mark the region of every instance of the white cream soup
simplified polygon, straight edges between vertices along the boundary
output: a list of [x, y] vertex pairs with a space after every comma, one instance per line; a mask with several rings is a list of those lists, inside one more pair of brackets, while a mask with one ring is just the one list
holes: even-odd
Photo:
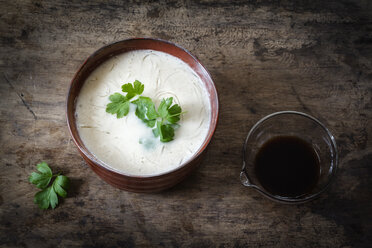
[[[201, 80], [186, 63], [175, 57], [165, 53], [151, 50], [139, 50], [125, 53], [110, 59], [95, 69], [87, 79], [79, 95], [76, 105], [76, 119], [79, 135], [89, 151], [108, 166], [118, 171], [133, 175], [155, 175], [169, 171], [179, 166], [187, 161], [198, 151], [206, 137], [210, 123], [210, 105], [207, 92]], [[121, 90], [122, 84], [133, 83], [136, 79], [145, 85], [143, 95], [153, 99], [157, 109], [162, 98], [173, 97], [174, 101], [182, 107], [182, 111], [188, 111], [181, 118], [179, 122], [180, 126], [175, 132], [174, 140], [167, 143], [160, 142], [159, 138], [155, 138], [151, 128], [147, 127], [135, 114], [135, 105], [131, 104], [129, 114], [118, 120], [115, 115], [105, 112], [106, 106], [109, 102], [109, 95], [119, 92], [125, 95]]]

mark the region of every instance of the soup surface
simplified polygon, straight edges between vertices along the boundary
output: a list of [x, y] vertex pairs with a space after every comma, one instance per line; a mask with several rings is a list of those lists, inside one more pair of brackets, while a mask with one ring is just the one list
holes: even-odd
[[[210, 122], [210, 105], [207, 91], [198, 75], [185, 63], [176, 57], [162, 52], [150, 50], [138, 50], [121, 54], [110, 59], [102, 64], [90, 74], [80, 92], [76, 105], [76, 120], [79, 134], [85, 145], [96, 158], [115, 170], [133, 175], [154, 175], [163, 173], [178, 167], [190, 159], [200, 148], [207, 135]], [[175, 131], [174, 140], [164, 144], [152, 134], [152, 129], [146, 126], [135, 114], [135, 105], [131, 104], [129, 114], [119, 119], [114, 115], [110, 114], [105, 111], [110, 95], [116, 92], [122, 93], [121, 86], [127, 83], [133, 83], [136, 79], [145, 85], [142, 95], [152, 98], [157, 108], [163, 98], [173, 97], [173, 102], [179, 104], [186, 113], [182, 115], [181, 120], [177, 123], [181, 126]]]

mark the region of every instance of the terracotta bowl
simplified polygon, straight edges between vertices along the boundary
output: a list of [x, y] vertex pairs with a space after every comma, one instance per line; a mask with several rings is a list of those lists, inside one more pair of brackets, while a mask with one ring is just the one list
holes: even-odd
[[[100, 49], [91, 55], [82, 65], [75, 75], [71, 83], [67, 99], [67, 122], [71, 136], [79, 151], [83, 158], [95, 173], [108, 183], [118, 188], [129, 191], [138, 192], [157, 192], [171, 187], [183, 180], [188, 175], [200, 164], [202, 156], [214, 133], [217, 124], [219, 107], [217, 92], [214, 84], [210, 75], [202, 64], [192, 55], [184, 49], [172, 43], [158, 39], [144, 38], [130, 39], [111, 44]], [[201, 147], [191, 159], [186, 163], [168, 172], [154, 176], [135, 176], [115, 171], [106, 166], [91, 153], [86, 147], [82, 141], [77, 130], [75, 115], [75, 106], [76, 100], [83, 85], [88, 76], [101, 64], [113, 56], [133, 50], [140, 50], [142, 49], [149, 49], [164, 52], [179, 58], [191, 67], [204, 83], [209, 94], [209, 99], [211, 107], [211, 119], [208, 134]]]

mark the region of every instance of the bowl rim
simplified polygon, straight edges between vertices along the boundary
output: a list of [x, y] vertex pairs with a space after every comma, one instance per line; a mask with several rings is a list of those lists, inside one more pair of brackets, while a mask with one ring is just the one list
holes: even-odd
[[[338, 151], [336, 141], [334, 137], [328, 128], [324, 124], [314, 117], [308, 114], [301, 112], [288, 110], [284, 111], [275, 112], [264, 117], [257, 122], [249, 131], [244, 143], [243, 150], [243, 165], [240, 174], [240, 179], [244, 186], [251, 187], [258, 191], [266, 197], [277, 202], [292, 204], [304, 203], [319, 197], [319, 195], [328, 189], [330, 184], [334, 181], [335, 176], [338, 166]], [[298, 115], [309, 119], [313, 121], [319, 125], [327, 134], [331, 141], [330, 146], [334, 152], [334, 164], [331, 165], [332, 171], [328, 181], [322, 189], [317, 192], [313, 194], [308, 195], [304, 197], [286, 197], [274, 195], [268, 192], [264, 189], [256, 185], [251, 183], [251, 179], [246, 171], [246, 153], [248, 141], [253, 132], [264, 122], [270, 119], [279, 115], [283, 115], [288, 114]]]
[[[144, 38], [131, 38], [125, 39], [108, 44], [101, 47], [92, 53], [80, 66], [74, 75], [70, 83], [66, 101], [66, 119], [69, 132], [72, 139], [79, 151], [85, 155], [90, 160], [102, 168], [120, 176], [136, 179], [153, 179], [160, 178], [164, 176], [181, 170], [184, 168], [198, 157], [204, 152], [211, 141], [217, 126], [219, 118], [219, 101], [217, 89], [211, 75], [204, 65], [200, 61], [200, 60], [183, 47], [169, 41], [157, 38], [142, 37]], [[211, 80], [211, 88], [214, 94], [216, 104], [215, 117], [213, 121], [213, 115], [211, 115], [211, 124], [209, 129], [210, 131], [208, 135], [194, 155], [187, 160], [182, 164], [170, 170], [156, 174], [146, 175], [139, 175], [123, 172], [111, 167], [91, 153], [82, 142], [82, 147], [77, 141], [71, 129], [69, 114], [69, 100], [74, 83], [79, 73], [85, 68], [86, 64], [101, 52], [110, 47], [118, 44], [130, 42], [145, 41], [143, 40], [160, 42], [177, 48], [184, 52], [194, 60], [198, 66], [199, 66], [204, 70], [206, 75]], [[146, 50], [144, 49], [132, 49], [129, 51], [140, 50]], [[178, 58], [188, 65], [186, 62], [176, 56], [171, 55]], [[102, 63], [111, 58], [107, 57]], [[73, 99], [75, 105], [77, 97]], [[192, 71], [198, 74], [191, 66]], [[167, 54], [167, 52], [161, 51]]]

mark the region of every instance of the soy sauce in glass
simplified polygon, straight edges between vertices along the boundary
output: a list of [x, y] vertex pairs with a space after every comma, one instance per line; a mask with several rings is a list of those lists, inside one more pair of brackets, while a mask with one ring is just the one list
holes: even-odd
[[303, 139], [293, 136], [277, 136], [265, 142], [259, 150], [255, 158], [255, 169], [257, 177], [263, 187], [272, 194], [284, 197], [297, 197], [311, 192], [315, 187], [319, 179], [320, 173], [320, 164], [319, 159], [312, 145]]

